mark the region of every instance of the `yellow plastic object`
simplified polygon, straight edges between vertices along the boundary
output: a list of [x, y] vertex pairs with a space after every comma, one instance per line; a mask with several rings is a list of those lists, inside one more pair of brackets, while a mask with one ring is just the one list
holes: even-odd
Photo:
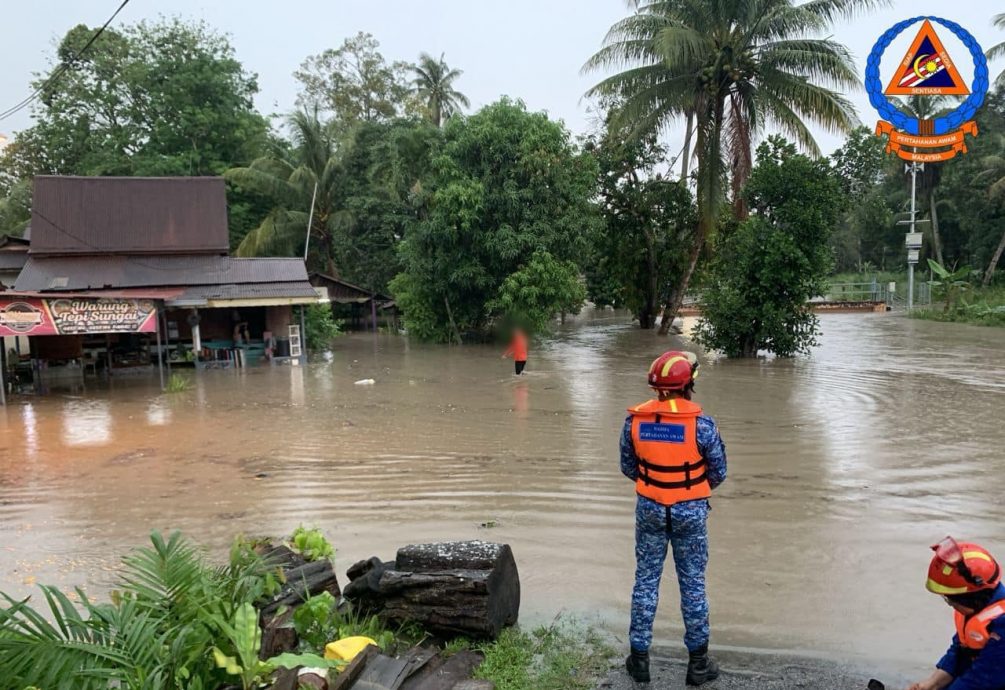
[[363, 636], [354, 636], [341, 639], [337, 641], [327, 644], [325, 648], [324, 658], [330, 660], [340, 660], [348, 662], [351, 661], [369, 645], [377, 646], [376, 642], [370, 638]]

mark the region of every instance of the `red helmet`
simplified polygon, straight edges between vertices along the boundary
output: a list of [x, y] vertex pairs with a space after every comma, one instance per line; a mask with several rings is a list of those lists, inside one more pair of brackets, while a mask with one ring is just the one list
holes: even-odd
[[1001, 580], [1000, 566], [989, 552], [977, 544], [967, 542], [959, 543], [949, 536], [941, 542], [931, 547], [936, 552], [930, 564], [926, 588], [933, 593], [950, 596], [971, 593], [996, 588]]
[[657, 358], [649, 368], [648, 377], [648, 382], [651, 387], [658, 390], [675, 391], [682, 391], [693, 381], [695, 371], [697, 367], [697, 359], [695, 355], [679, 351], [668, 351]]

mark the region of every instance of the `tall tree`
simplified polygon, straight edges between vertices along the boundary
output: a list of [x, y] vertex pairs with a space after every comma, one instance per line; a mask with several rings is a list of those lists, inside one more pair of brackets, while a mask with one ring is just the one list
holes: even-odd
[[293, 76], [301, 83], [302, 91], [298, 98], [298, 105], [308, 109], [318, 107], [344, 128], [350, 127], [361, 121], [370, 122], [389, 119], [402, 114], [409, 89], [406, 76], [409, 65], [403, 62], [387, 62], [379, 50], [380, 44], [370, 33], [359, 32], [356, 36], [346, 39], [340, 48], [326, 50], [319, 54], [307, 57]]
[[[999, 210], [1005, 203], [1005, 135], [1000, 134], [996, 136], [999, 153], [993, 154], [984, 158], [982, 162], [983, 170], [981, 177], [989, 182], [988, 194], [998, 205]], [[1003, 229], [1001, 238], [991, 257], [988, 265], [983, 275], [982, 284], [985, 288], [990, 285], [994, 277], [999, 262], [1005, 251], [1005, 229]]]
[[454, 83], [464, 72], [460, 70], [449, 68], [442, 53], [438, 60], [426, 53], [421, 53], [418, 64], [412, 67], [414, 75], [412, 93], [422, 101], [429, 119], [436, 127], [440, 127], [445, 119], [471, 105], [468, 98], [454, 88]]
[[[986, 57], [993, 60], [1005, 56], [1005, 41], [1002, 41], [986, 51]], [[992, 21], [994, 26], [1005, 31], [1005, 13], [994, 16]], [[1005, 69], [998, 76], [996, 80], [996, 86], [1000, 89], [1005, 87]]]
[[[585, 254], [586, 238], [597, 220], [592, 201], [597, 173], [594, 159], [577, 151], [564, 127], [541, 113], [529, 113], [523, 104], [504, 99], [468, 117], [449, 119], [444, 128], [444, 146], [433, 162], [427, 207], [401, 245], [404, 268], [392, 283], [392, 291], [404, 314], [409, 331], [419, 337], [439, 341], [457, 340], [462, 332], [483, 332], [495, 317], [489, 305], [534, 303], [539, 311], [543, 306], [523, 293], [531, 280], [554, 278], [560, 285], [534, 285], [543, 294], [568, 297], [567, 261], [580, 262]], [[505, 292], [501, 292], [507, 278], [518, 273]]]
[[596, 301], [599, 292], [608, 292], [613, 285], [615, 295], [609, 298], [631, 310], [643, 329], [654, 328], [659, 312], [672, 286], [673, 276], [679, 275], [686, 265], [694, 235], [695, 213], [693, 198], [685, 182], [671, 179], [661, 170], [668, 154], [652, 134], [639, 138], [627, 136], [622, 130], [608, 127], [601, 139], [589, 142], [588, 149], [596, 158], [599, 166], [598, 197], [603, 223], [593, 241], [593, 253], [587, 273], [592, 298]]
[[[879, 4], [879, 0], [814, 0], [800, 4], [790, 0], [638, 0], [636, 13], [611, 27], [603, 48], [586, 63], [585, 71], [624, 69], [600, 82], [588, 93], [619, 99], [623, 104], [619, 113], [619, 123], [633, 127], [639, 135], [668, 127], [680, 118], [695, 117], [697, 172], [697, 237], [689, 262], [666, 306], [661, 332], [666, 330], [678, 310], [705, 243], [717, 220], [726, 197], [725, 169], [729, 167], [735, 200], [750, 170], [752, 140], [768, 122], [778, 126], [812, 154], [819, 150], [806, 122], [814, 122], [830, 131], [848, 131], [856, 122], [853, 107], [841, 91], [859, 87], [860, 79], [848, 50], [836, 41], [812, 37], [828, 29], [835, 18]], [[736, 203], [736, 212], [742, 217], [742, 203]]]

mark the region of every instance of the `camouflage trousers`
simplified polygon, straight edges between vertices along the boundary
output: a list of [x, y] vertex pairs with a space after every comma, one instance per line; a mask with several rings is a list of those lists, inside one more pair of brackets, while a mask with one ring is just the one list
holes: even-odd
[[707, 518], [709, 509], [708, 501], [691, 501], [667, 507], [639, 496], [636, 513], [636, 578], [633, 592], [629, 638], [632, 649], [646, 652], [652, 644], [652, 631], [658, 604], [660, 583], [669, 546], [672, 550], [680, 592], [680, 605], [685, 628], [684, 643], [690, 651], [708, 644], [710, 634], [709, 623], [709, 608], [705, 585], [705, 574], [708, 558]]

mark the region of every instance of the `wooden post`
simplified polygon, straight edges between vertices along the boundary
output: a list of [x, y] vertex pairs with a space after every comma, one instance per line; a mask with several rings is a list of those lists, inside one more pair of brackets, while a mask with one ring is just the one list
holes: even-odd
[[6, 383], [7, 361], [6, 346], [4, 340], [4, 338], [0, 337], [0, 406], [6, 406]]
[[165, 383], [163, 365], [163, 351], [161, 345], [161, 330], [160, 309], [158, 306], [155, 316], [155, 327], [157, 348], [158, 370], [161, 390], [165, 392]]

